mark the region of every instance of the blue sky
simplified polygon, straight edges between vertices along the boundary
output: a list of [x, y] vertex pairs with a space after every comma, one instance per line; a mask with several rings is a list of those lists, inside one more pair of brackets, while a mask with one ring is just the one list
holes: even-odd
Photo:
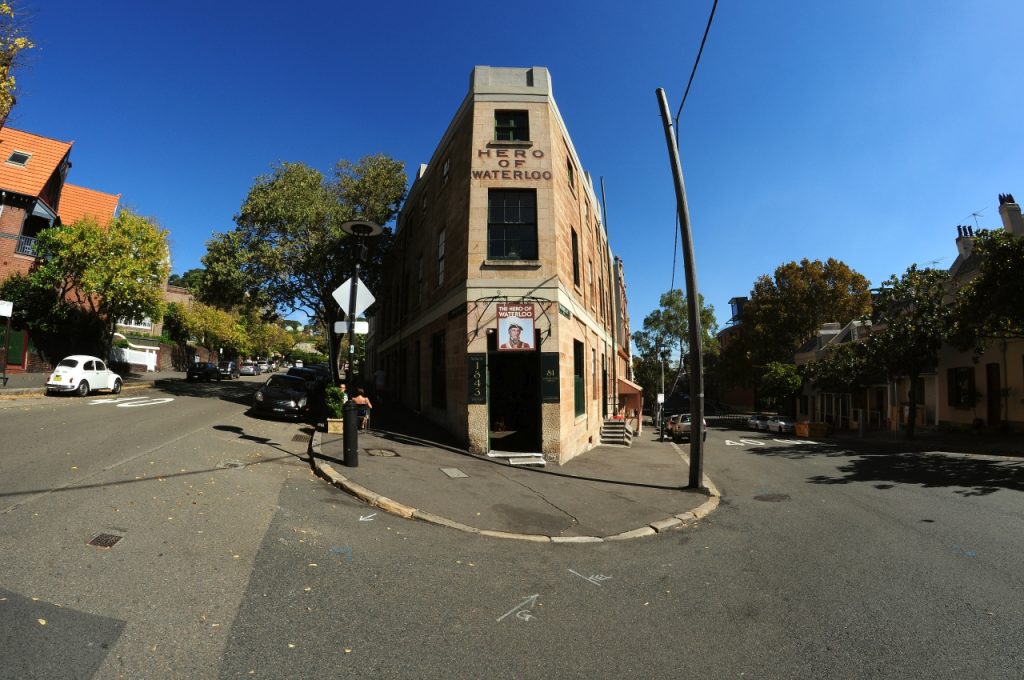
[[[23, 0], [18, 4], [37, 46], [18, 75], [20, 95], [9, 126], [74, 142], [70, 182], [122, 196], [122, 203], [156, 219], [170, 231], [174, 272], [196, 268], [213, 231], [228, 231], [250, 185], [276, 161], [301, 161], [328, 172], [336, 160], [383, 152], [402, 160], [411, 172], [429, 157], [466, 92], [473, 65], [549, 67], [555, 97], [585, 168], [606, 186], [611, 247], [625, 262], [632, 326], [637, 329], [671, 283], [675, 224], [672, 180], [655, 91], [663, 87], [676, 114], [713, 0], [518, 2], [247, 2]], [[811, 1], [721, 0], [679, 130], [693, 228], [699, 288], [724, 325], [730, 297], [748, 294], [756, 278], [791, 260], [838, 258], [877, 284], [914, 263], [948, 267], [955, 256], [956, 224], [999, 227], [997, 194], [1011, 192], [1024, 199], [1024, 141], [1022, 135], [1024, 52], [1019, 48], [1024, 6], [1019, 0], [859, 0]], [[675, 282], [682, 287], [682, 256], [677, 257]]]

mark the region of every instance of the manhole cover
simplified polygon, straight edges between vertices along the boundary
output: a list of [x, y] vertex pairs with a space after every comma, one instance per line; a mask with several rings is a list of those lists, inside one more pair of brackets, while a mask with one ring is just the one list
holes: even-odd
[[103, 548], [110, 548], [123, 538], [122, 536], [114, 534], [104, 533], [100, 533], [88, 542], [88, 545]]
[[308, 442], [310, 438], [310, 434], [295, 434], [292, 438], [292, 442]]
[[238, 468], [242, 468], [246, 466], [246, 462], [235, 460], [226, 460], [221, 463], [216, 467], [224, 469]]
[[367, 454], [371, 456], [386, 457], [399, 457], [399, 455], [396, 451], [392, 450], [384, 449], [366, 449]]
[[754, 500], [766, 502], [780, 502], [790, 500], [790, 496], [786, 494], [776, 493], [770, 493], [766, 494], [762, 494], [754, 496]]

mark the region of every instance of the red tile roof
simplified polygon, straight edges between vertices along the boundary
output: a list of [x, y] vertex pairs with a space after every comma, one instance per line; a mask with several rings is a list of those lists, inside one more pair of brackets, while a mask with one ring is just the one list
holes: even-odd
[[57, 212], [63, 225], [69, 225], [85, 217], [91, 217], [101, 226], [107, 226], [114, 217], [121, 194], [113, 195], [77, 186], [66, 182], [62, 191]]
[[[0, 190], [10, 191], [34, 197], [38, 197], [49, 179], [70, 151], [73, 142], [64, 142], [5, 127], [0, 130]], [[20, 166], [6, 162], [14, 151], [23, 152], [31, 156], [24, 166]]]

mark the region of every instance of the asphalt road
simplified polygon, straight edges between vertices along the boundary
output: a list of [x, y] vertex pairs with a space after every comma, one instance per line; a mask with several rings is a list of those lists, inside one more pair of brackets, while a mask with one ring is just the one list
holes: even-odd
[[[847, 452], [760, 434], [711, 430], [705, 470], [724, 494], [721, 508], [695, 527], [642, 540], [588, 545], [545, 545], [485, 538], [373, 512], [310, 474], [300, 425], [254, 420], [243, 414], [253, 380], [138, 392], [123, 397], [175, 400], [131, 407], [110, 398], [33, 400], [0, 407], [5, 439], [0, 475], [0, 678], [327, 678], [636, 677], [669, 678], [1016, 678], [1024, 676], [1024, 579], [1021, 575], [1024, 468], [1015, 460]], [[124, 537], [109, 550], [85, 544], [99, 531]]]

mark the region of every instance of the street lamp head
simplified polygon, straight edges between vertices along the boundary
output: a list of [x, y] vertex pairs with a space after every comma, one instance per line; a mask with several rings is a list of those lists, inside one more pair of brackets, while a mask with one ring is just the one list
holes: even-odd
[[354, 220], [343, 223], [341, 226], [342, 231], [348, 234], [359, 237], [373, 237], [378, 236], [383, 233], [383, 229], [379, 224], [364, 220]]

